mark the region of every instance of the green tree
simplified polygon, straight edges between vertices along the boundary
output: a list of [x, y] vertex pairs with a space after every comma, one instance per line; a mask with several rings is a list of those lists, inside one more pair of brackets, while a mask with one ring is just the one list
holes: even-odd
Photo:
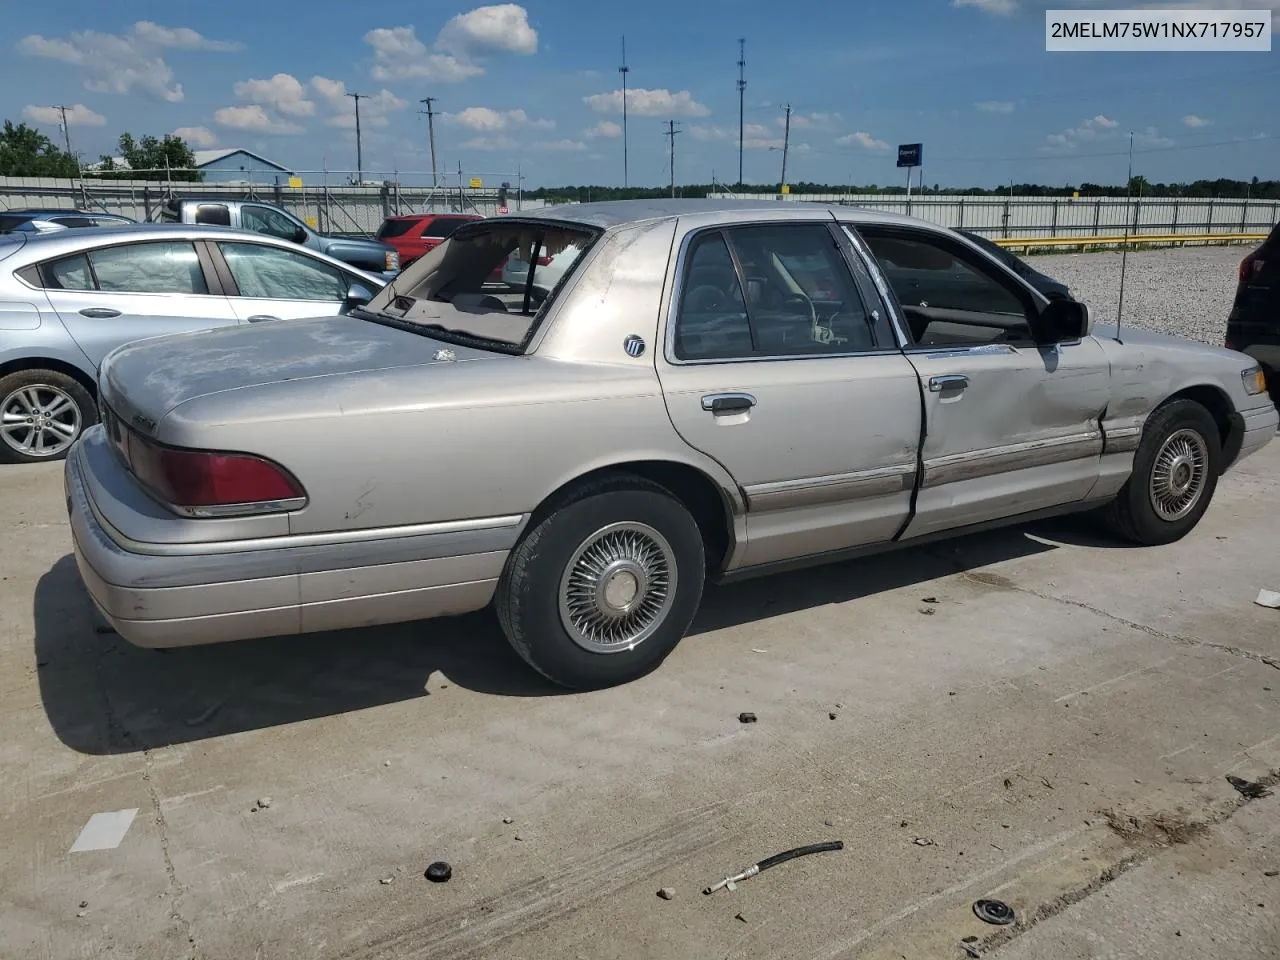
[[125, 162], [119, 165], [114, 158], [103, 156], [99, 168], [100, 176], [109, 179], [167, 180], [182, 181], [203, 181], [203, 172], [194, 170], [195, 158], [190, 146], [181, 138], [167, 133], [162, 140], [147, 134], [137, 140], [127, 131], [119, 138], [119, 158]]
[[27, 177], [74, 177], [78, 175], [78, 165], [75, 157], [60, 148], [39, 131], [22, 123], [15, 126], [11, 121], [5, 120], [0, 136], [0, 175]]

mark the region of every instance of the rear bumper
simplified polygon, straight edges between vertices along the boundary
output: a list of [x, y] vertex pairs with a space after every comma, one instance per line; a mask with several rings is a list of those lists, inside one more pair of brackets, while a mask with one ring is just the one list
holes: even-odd
[[442, 532], [385, 537], [386, 531], [372, 531], [370, 540], [290, 543], [298, 538], [279, 537], [279, 544], [264, 548], [260, 539], [237, 551], [234, 542], [183, 545], [178, 553], [172, 544], [137, 544], [120, 535], [96, 510], [83, 471], [104, 468], [97, 460], [92, 468], [77, 442], [64, 466], [64, 483], [77, 563], [83, 582], [101, 614], [125, 640], [144, 647], [171, 647], [367, 626], [459, 614], [481, 609], [490, 602], [507, 556], [524, 523], [497, 517], [492, 525], [456, 530], [442, 523]]

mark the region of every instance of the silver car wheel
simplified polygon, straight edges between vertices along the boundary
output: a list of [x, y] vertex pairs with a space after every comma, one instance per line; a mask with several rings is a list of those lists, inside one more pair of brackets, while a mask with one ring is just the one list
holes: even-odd
[[614, 653], [632, 650], [659, 630], [673, 604], [677, 580], [676, 556], [667, 540], [654, 528], [638, 522], [621, 522], [608, 525], [588, 536], [572, 555], [560, 582], [559, 606], [562, 623], [573, 642], [593, 653]]
[[29, 457], [54, 457], [66, 451], [79, 435], [82, 427], [81, 412], [75, 400], [60, 388], [47, 384], [29, 384], [13, 391], [0, 402], [0, 437], [9, 448]]
[[1161, 446], [1154, 459], [1149, 485], [1150, 500], [1157, 516], [1166, 521], [1177, 521], [1188, 515], [1197, 504], [1204, 490], [1209, 461], [1208, 445], [1202, 435], [1194, 429], [1183, 428], [1170, 435]]

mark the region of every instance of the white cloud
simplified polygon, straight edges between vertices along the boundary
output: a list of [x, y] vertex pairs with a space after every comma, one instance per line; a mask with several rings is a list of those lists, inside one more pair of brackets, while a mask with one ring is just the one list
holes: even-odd
[[747, 123], [742, 127], [744, 139], [753, 138], [764, 138], [772, 136], [772, 132], [766, 125], [755, 123]]
[[234, 86], [235, 95], [240, 99], [264, 104], [272, 107], [281, 113], [294, 117], [311, 116], [315, 113], [315, 104], [306, 98], [304, 86], [292, 74], [278, 73], [266, 80], [254, 79], [238, 82]]
[[217, 137], [214, 132], [203, 126], [196, 127], [179, 127], [173, 131], [173, 135], [182, 139], [191, 146], [197, 148], [209, 148], [217, 145]]
[[745, 149], [782, 149], [785, 141], [782, 137], [769, 138], [765, 137], [754, 137], [745, 135], [742, 144]]
[[483, 58], [491, 54], [510, 53], [530, 55], [537, 51], [538, 35], [528, 22], [527, 10], [518, 4], [506, 3], [479, 7], [454, 17], [440, 30], [430, 48], [419, 39], [413, 25], [374, 29], [365, 34], [364, 40], [374, 51], [373, 79], [383, 81], [418, 79], [445, 82], [458, 82], [484, 73]]
[[86, 89], [100, 93], [130, 94], [137, 91], [163, 101], [180, 102], [184, 96], [182, 85], [175, 82], [174, 72], [160, 54], [165, 49], [199, 50], [225, 52], [241, 49], [242, 45], [234, 42], [209, 39], [187, 27], [169, 28], [147, 21], [138, 21], [126, 34], [112, 34], [89, 30], [72, 32], [67, 38], [49, 38], [36, 34], [25, 37], [18, 44], [19, 50], [26, 55], [56, 60], [79, 68], [85, 74], [84, 85]]
[[708, 141], [723, 140], [732, 137], [736, 140], [736, 132], [719, 126], [700, 124], [692, 124], [687, 130], [693, 139], [704, 142]]
[[584, 150], [586, 145], [583, 142], [566, 138], [554, 141], [539, 142], [534, 144], [534, 149], [548, 151], [558, 151], [562, 152], [579, 151]]
[[622, 132], [621, 126], [613, 121], [601, 120], [592, 127], [583, 132], [585, 137], [592, 138], [616, 138], [621, 136]]
[[998, 114], [1009, 114], [1015, 111], [1015, 103], [1007, 101], [988, 100], [975, 102], [974, 106], [977, 111]]
[[483, 67], [446, 53], [430, 53], [427, 48], [416, 36], [415, 28], [410, 25], [392, 28], [378, 28], [368, 32], [363, 39], [373, 48], [375, 61], [371, 72], [372, 78], [382, 81], [421, 79], [442, 82], [458, 82], [484, 73]]
[[1134, 139], [1135, 146], [1146, 149], [1171, 147], [1175, 144], [1174, 140], [1160, 134], [1156, 127], [1148, 126], [1144, 130], [1135, 132]]
[[[106, 122], [106, 118], [81, 103], [77, 103], [66, 108], [66, 121], [69, 126], [103, 126]], [[24, 118], [33, 122], [49, 125], [62, 125], [62, 111], [53, 106], [43, 106], [27, 105], [23, 111]]]
[[462, 142], [459, 146], [464, 149], [483, 150], [495, 150], [514, 149], [518, 146], [515, 141], [509, 137], [501, 136], [489, 137], [481, 136]]
[[[325, 122], [327, 126], [355, 130], [355, 111], [354, 98], [350, 98], [344, 82], [314, 75], [310, 81], [311, 88], [328, 106], [332, 114]], [[406, 107], [408, 102], [384, 88], [375, 94], [360, 96], [361, 127], [378, 128], [387, 126], [389, 122], [386, 114]]]
[[1212, 124], [1212, 119], [1208, 118], [1203, 118], [1193, 114], [1188, 114], [1182, 118], [1183, 124], [1190, 128], [1201, 128]]
[[881, 152], [889, 150], [889, 143], [876, 138], [864, 131], [857, 131], [837, 138], [835, 143], [842, 146], [856, 146], [869, 151]]
[[133, 33], [140, 39], [159, 47], [208, 50], [218, 52], [234, 52], [244, 49], [244, 44], [234, 41], [213, 40], [205, 37], [193, 29], [184, 27], [170, 28], [148, 21], [139, 21], [134, 24]]
[[[832, 129], [842, 119], [840, 113], [828, 112], [812, 112], [807, 114], [801, 113], [793, 113], [790, 120], [792, 129], [802, 129], [825, 130]], [[781, 117], [776, 120], [779, 126], [785, 126], [786, 121], [785, 117]]]
[[524, 128], [549, 130], [555, 127], [554, 121], [547, 119], [530, 118], [523, 109], [500, 111], [485, 107], [474, 106], [465, 108], [457, 113], [444, 113], [441, 118], [446, 122], [458, 124], [480, 132], [498, 131], [516, 128]]
[[537, 51], [538, 35], [529, 24], [527, 12], [521, 5], [511, 3], [480, 7], [452, 18], [438, 34], [436, 45], [439, 49], [448, 50], [461, 55], [481, 55], [492, 52], [507, 52], [530, 55]]
[[1049, 146], [1066, 149], [1075, 149], [1081, 142], [1093, 142], [1118, 126], [1118, 122], [1104, 115], [1100, 114], [1090, 118], [1083, 120], [1078, 126], [1050, 135], [1046, 139]]
[[303, 128], [296, 124], [271, 118], [260, 105], [249, 105], [247, 106], [229, 106], [218, 109], [215, 113], [215, 121], [220, 125], [228, 128], [267, 134], [283, 135], [301, 133]]
[[[711, 111], [704, 105], [695, 101], [687, 90], [673, 93], [666, 89], [651, 89], [637, 88], [628, 90], [626, 96], [628, 115], [656, 117], [708, 116]], [[622, 89], [583, 97], [584, 102], [595, 112], [621, 114], [623, 101]]]
[[985, 13], [996, 15], [1008, 15], [1014, 12], [1018, 5], [1017, 0], [952, 0], [952, 6], [959, 8], [973, 7]]

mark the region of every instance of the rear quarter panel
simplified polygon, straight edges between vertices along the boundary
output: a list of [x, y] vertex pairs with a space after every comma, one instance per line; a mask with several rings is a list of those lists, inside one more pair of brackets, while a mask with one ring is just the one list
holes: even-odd
[[307, 533], [527, 514], [560, 486], [594, 469], [634, 460], [668, 460], [699, 467], [732, 485], [714, 464], [705, 464], [673, 431], [652, 366], [585, 364], [534, 357], [496, 357], [490, 360], [430, 364], [306, 381], [292, 381], [193, 399], [174, 408], [157, 432], [201, 447], [251, 451], [274, 459], [297, 476], [308, 493], [309, 505], [289, 517], [290, 533]]

